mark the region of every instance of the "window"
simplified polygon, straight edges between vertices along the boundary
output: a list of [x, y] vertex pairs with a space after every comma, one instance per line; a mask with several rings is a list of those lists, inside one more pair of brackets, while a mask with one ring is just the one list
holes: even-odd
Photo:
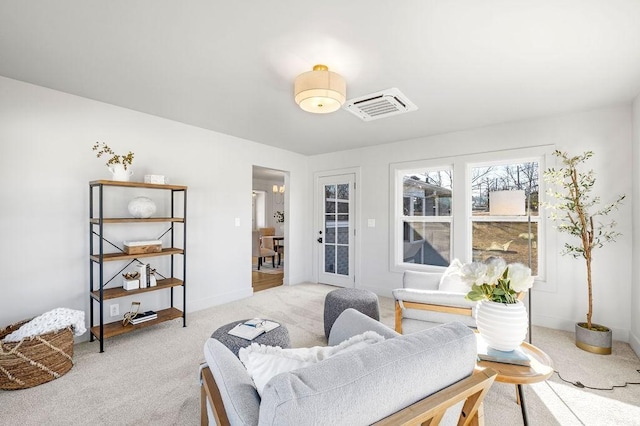
[[539, 163], [535, 161], [526, 162], [471, 165], [471, 205], [472, 209], [471, 224], [472, 261], [482, 261], [491, 256], [498, 256], [503, 258], [509, 263], [517, 262], [531, 266], [533, 275], [537, 275], [538, 266], [538, 228], [539, 218], [538, 189]]
[[417, 173], [405, 173], [401, 174], [402, 196], [402, 214], [401, 218], [402, 236], [402, 263], [411, 263], [425, 265], [446, 266], [450, 263], [451, 257], [452, 191], [452, 169], [448, 167], [423, 170]]
[[538, 195], [540, 191], [539, 176], [544, 166], [544, 159], [549, 147], [540, 147], [420, 161], [392, 165], [390, 175], [393, 180], [392, 241], [391, 269], [397, 271], [410, 269], [441, 271], [455, 257], [465, 262], [483, 260], [492, 256], [502, 257], [509, 263], [518, 262], [531, 266], [533, 275], [540, 276], [544, 266], [538, 253], [544, 253], [544, 218], [540, 216]]

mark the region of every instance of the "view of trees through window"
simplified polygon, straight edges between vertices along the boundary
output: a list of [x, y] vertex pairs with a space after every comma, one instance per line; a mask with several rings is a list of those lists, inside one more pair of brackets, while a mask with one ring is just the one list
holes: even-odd
[[[476, 165], [470, 168], [468, 185], [471, 189], [470, 207], [471, 215], [471, 251], [473, 261], [481, 261], [493, 256], [503, 257], [508, 263], [518, 262], [531, 266], [533, 274], [538, 274], [539, 184], [539, 163], [535, 161]], [[451, 260], [452, 246], [451, 238], [453, 225], [452, 208], [453, 199], [463, 201], [462, 194], [454, 195], [452, 185], [454, 174], [452, 168], [439, 168], [417, 173], [407, 173], [402, 176], [403, 197], [402, 201], [403, 257], [402, 262], [438, 266], [448, 266]], [[499, 209], [499, 202], [504, 205]], [[460, 218], [455, 220], [470, 220]]]
[[[471, 178], [472, 198], [472, 252], [474, 261], [481, 261], [492, 256], [502, 257], [509, 263], [518, 262], [531, 266], [533, 275], [538, 274], [538, 257], [539, 187], [538, 183], [539, 169], [537, 162], [525, 162], [516, 164], [479, 166], [472, 168]], [[499, 191], [509, 191], [508, 198], [502, 198], [500, 202], [511, 204], [506, 211], [498, 210], [497, 205], [492, 209], [491, 202], [498, 203], [497, 194], [491, 195]], [[508, 209], [515, 209], [509, 214]]]
[[527, 162], [518, 164], [477, 167], [472, 168], [472, 175], [471, 179], [473, 215], [481, 215], [489, 213], [489, 195], [491, 191], [519, 190], [523, 190], [525, 194], [525, 209], [530, 198], [531, 202], [531, 215], [538, 215], [538, 162]]

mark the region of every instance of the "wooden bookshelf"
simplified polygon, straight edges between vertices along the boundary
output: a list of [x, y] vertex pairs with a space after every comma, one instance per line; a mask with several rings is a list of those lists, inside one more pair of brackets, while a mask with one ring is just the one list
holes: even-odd
[[[185, 250], [186, 244], [187, 186], [114, 181], [108, 180], [97, 180], [89, 182], [89, 248], [90, 270], [89, 282], [90, 320], [90, 340], [97, 338], [100, 342], [100, 352], [104, 352], [104, 341], [108, 338], [177, 318], [183, 318], [183, 327], [186, 327], [186, 261]], [[170, 197], [170, 211], [162, 213], [163, 217], [140, 218], [126, 217], [104, 217], [105, 191], [113, 188], [122, 188], [122, 192], [131, 189], [142, 188], [156, 190], [165, 201]], [[162, 290], [170, 293], [170, 307], [157, 311], [158, 318], [135, 325], [123, 326], [121, 322], [104, 323], [105, 301], [152, 292]], [[128, 254], [123, 251], [105, 254], [105, 250], [120, 249], [104, 237], [107, 227], [117, 227], [122, 224], [131, 224], [126, 230], [131, 231], [132, 225], [142, 228], [155, 223], [166, 223], [171, 225], [158, 239], [167, 234], [173, 247], [163, 248], [157, 252], [150, 253]], [[121, 284], [120, 273], [136, 260], [160, 256], [170, 256], [170, 269], [169, 278], [158, 280], [156, 286], [126, 291], [122, 286], [107, 288], [103, 288], [113, 281], [113, 285]], [[110, 277], [104, 275], [104, 263], [119, 261], [130, 261], [121, 271]], [[183, 295], [181, 309], [174, 307], [174, 291], [177, 286]], [[178, 237], [174, 242], [176, 224], [180, 225]], [[96, 325], [96, 310], [100, 313]], [[182, 260], [178, 261], [176, 255], [182, 255]]]
[[122, 187], [142, 188], [155, 189], [176, 190], [181, 191], [185, 191], [187, 188], [187, 186], [179, 185], [159, 184], [155, 184], [139, 182], [125, 181], [99, 180], [90, 181], [90, 186], [94, 186], [101, 185], [105, 186]]
[[[124, 223], [167, 223], [165, 222], [183, 223], [185, 218], [158, 217], [146, 218], [132, 218], [103, 218], [102, 222], [105, 224]], [[97, 225], [101, 222], [99, 218], [91, 218], [89, 223]]]
[[[174, 307], [157, 311], [156, 310], [158, 316], [156, 319], [147, 321], [136, 325], [129, 324], [123, 327], [122, 321], [107, 323], [103, 325], [103, 338], [105, 339], [124, 334], [144, 328], [163, 322], [184, 317], [183, 316], [183, 312]], [[91, 334], [100, 340], [100, 325], [91, 327]]]
[[[132, 259], [150, 257], [154, 257], [168, 255], [183, 254], [185, 250], [176, 248], [163, 248], [161, 252], [151, 253], [130, 254], [120, 253], [107, 253], [103, 255], [103, 262], [112, 261], [125, 260]], [[99, 262], [101, 257], [97, 254], [89, 256], [95, 262]]]
[[[103, 300], [113, 299], [128, 296], [175, 287], [183, 285], [183, 281], [176, 278], [168, 278], [166, 279], [158, 280], [156, 286], [131, 290], [126, 290], [122, 287], [109, 288], [103, 290]], [[99, 289], [91, 292], [93, 298], [98, 301], [100, 300], [100, 294]]]

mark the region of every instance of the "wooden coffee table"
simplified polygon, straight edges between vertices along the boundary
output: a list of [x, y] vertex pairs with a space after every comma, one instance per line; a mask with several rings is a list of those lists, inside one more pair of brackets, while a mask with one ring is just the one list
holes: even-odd
[[504, 383], [515, 384], [516, 386], [517, 397], [521, 407], [524, 425], [528, 425], [528, 421], [525, 404], [524, 395], [522, 391], [522, 385], [535, 383], [543, 381], [549, 378], [553, 373], [553, 363], [550, 357], [540, 349], [533, 345], [523, 342], [520, 347], [531, 360], [531, 366], [524, 366], [486, 361], [477, 361], [475, 370], [480, 371], [486, 368], [491, 368], [497, 372], [496, 381]]

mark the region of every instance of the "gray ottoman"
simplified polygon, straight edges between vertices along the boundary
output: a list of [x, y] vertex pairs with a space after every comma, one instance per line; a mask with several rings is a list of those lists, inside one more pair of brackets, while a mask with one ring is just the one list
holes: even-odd
[[237, 356], [240, 348], [250, 346], [251, 343], [256, 343], [271, 346], [279, 346], [283, 348], [290, 348], [290, 340], [288, 330], [284, 325], [280, 323], [280, 326], [268, 332], [264, 333], [252, 340], [248, 340], [228, 334], [228, 332], [239, 323], [243, 323], [249, 319], [244, 319], [227, 324], [222, 326], [212, 333], [211, 337], [221, 342]]
[[379, 311], [378, 298], [376, 294], [367, 290], [351, 288], [344, 288], [332, 291], [326, 295], [324, 307], [324, 324], [325, 336], [328, 338], [332, 327], [338, 316], [345, 310], [349, 308], [353, 308], [362, 313], [374, 319], [379, 321]]

